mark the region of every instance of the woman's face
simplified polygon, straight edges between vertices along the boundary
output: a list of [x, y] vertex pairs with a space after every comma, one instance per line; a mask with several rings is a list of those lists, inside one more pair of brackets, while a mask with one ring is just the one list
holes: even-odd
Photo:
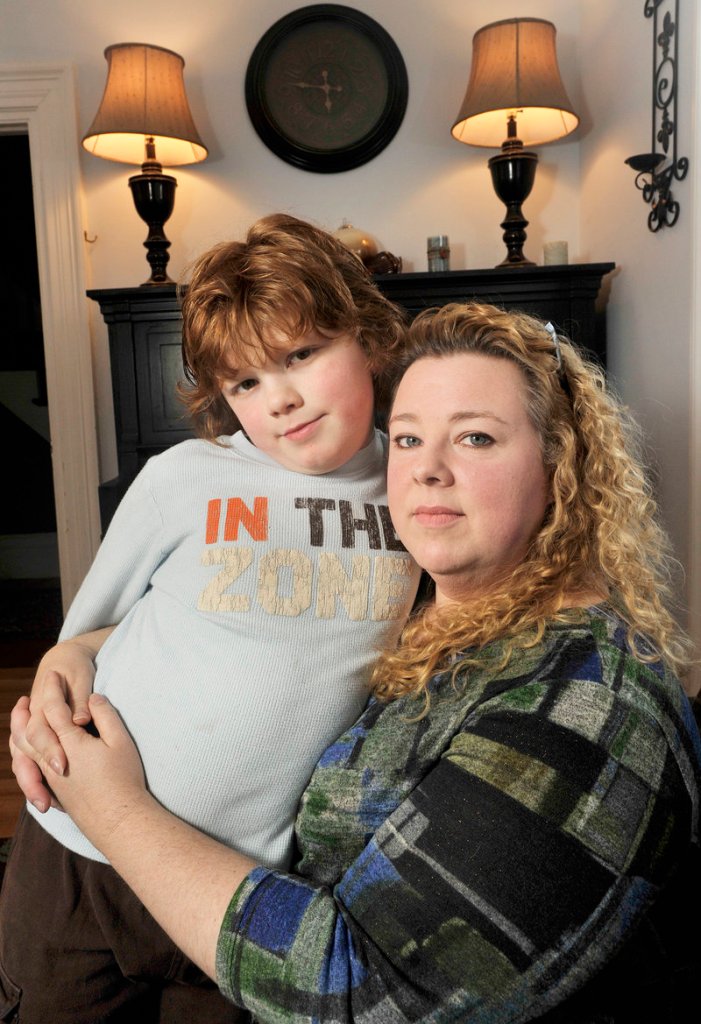
[[441, 357], [424, 357], [409, 367], [398, 388], [389, 422], [390, 450], [388, 473], [388, 500], [395, 528], [406, 548], [435, 581], [437, 604], [477, 596], [523, 559], [530, 542], [541, 526], [549, 500], [549, 484], [543, 464], [539, 437], [528, 416], [526, 385], [522, 371], [511, 361], [474, 353], [463, 353]]

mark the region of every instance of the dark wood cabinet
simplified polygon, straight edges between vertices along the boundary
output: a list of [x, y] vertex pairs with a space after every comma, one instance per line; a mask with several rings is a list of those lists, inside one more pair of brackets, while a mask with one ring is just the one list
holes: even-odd
[[[116, 426], [119, 476], [100, 486], [101, 521], [104, 531], [128, 485], [149, 457], [192, 435], [174, 388], [182, 377], [181, 344], [181, 320], [175, 285], [89, 291], [88, 296], [98, 302], [108, 328]], [[615, 268], [613, 262], [559, 266], [382, 275], [375, 280], [386, 295], [414, 315], [422, 309], [451, 302], [475, 300], [523, 310], [552, 321], [559, 330], [590, 351], [605, 365], [606, 343], [604, 314], [597, 303], [603, 277]]]
[[604, 276], [616, 268], [614, 263], [597, 263], [554, 266], [451, 271], [440, 273], [427, 272], [378, 276], [376, 280], [386, 296], [415, 315], [423, 309], [453, 302], [477, 301], [520, 310], [552, 322], [560, 332], [591, 352], [605, 365], [606, 348], [605, 317], [597, 302]]

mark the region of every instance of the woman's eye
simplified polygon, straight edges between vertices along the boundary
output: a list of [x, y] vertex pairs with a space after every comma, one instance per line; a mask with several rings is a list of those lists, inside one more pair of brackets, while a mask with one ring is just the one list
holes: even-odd
[[417, 447], [421, 444], [421, 440], [417, 437], [413, 435], [398, 435], [393, 440], [393, 444], [399, 448], [412, 448]]
[[488, 434], [481, 432], [470, 432], [459, 439], [461, 444], [472, 447], [485, 447], [491, 445], [493, 442], [493, 438]]

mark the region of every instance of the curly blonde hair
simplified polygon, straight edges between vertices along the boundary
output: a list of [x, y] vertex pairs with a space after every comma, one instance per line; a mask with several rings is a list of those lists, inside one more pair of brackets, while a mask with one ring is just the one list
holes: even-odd
[[549, 621], [573, 621], [581, 612], [566, 606], [573, 595], [595, 593], [610, 601], [627, 624], [632, 651], [643, 661], [665, 660], [680, 676], [688, 665], [689, 643], [670, 612], [674, 560], [668, 538], [656, 520], [656, 502], [642, 466], [637, 426], [606, 385], [604, 373], [561, 336], [558, 340], [551, 326], [527, 315], [478, 304], [452, 304], [422, 312], [410, 326], [395, 383], [395, 390], [407, 368], [421, 358], [443, 358], [467, 352], [513, 361], [522, 371], [526, 385], [529, 417], [540, 439], [543, 463], [550, 480], [551, 504], [523, 562], [479, 600], [418, 609], [405, 628], [398, 648], [382, 654], [373, 674], [373, 692], [385, 701], [406, 694], [423, 695], [428, 707], [427, 685], [434, 674], [450, 665], [454, 676], [476, 659], [471, 655], [495, 640], [504, 640], [498, 670], [507, 664], [515, 650], [538, 643]]
[[404, 313], [382, 295], [358, 257], [327, 232], [288, 214], [272, 214], [254, 223], [244, 240], [220, 243], [199, 257], [191, 267], [189, 284], [181, 289], [183, 326], [182, 352], [187, 384], [178, 389], [199, 436], [212, 440], [240, 426], [221, 393], [221, 385], [232, 365], [253, 362], [272, 352], [271, 335], [280, 333], [292, 339], [313, 330], [346, 332], [355, 337], [368, 358], [368, 365], [374, 379], [376, 408], [381, 414], [387, 402], [391, 368], [405, 333]]

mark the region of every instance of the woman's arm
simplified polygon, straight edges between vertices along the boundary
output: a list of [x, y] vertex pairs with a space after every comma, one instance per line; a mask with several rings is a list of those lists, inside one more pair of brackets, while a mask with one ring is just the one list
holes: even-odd
[[[40, 757], [38, 764], [66, 810], [82, 831], [90, 838], [188, 956], [213, 978], [215, 974], [215, 952], [221, 924], [232, 894], [256, 863], [209, 838], [168, 813], [146, 790], [140, 758], [116, 711], [106, 698], [94, 693], [89, 700], [89, 711], [100, 737], [95, 737], [73, 722], [69, 705], [56, 701], [46, 708], [48, 723], [67, 755], [69, 768], [65, 775], [57, 774], [49, 763]], [[24, 738], [28, 719], [28, 698], [22, 698], [13, 710], [11, 747], [15, 760], [24, 750], [33, 755]]]
[[[255, 870], [233, 899], [219, 940], [218, 977], [222, 990], [262, 1021], [354, 1020], [417, 1019], [479, 1021], [535, 1019], [579, 989], [614, 958], [690, 849], [694, 810], [688, 790], [658, 722], [602, 685], [577, 679], [518, 686], [485, 703], [466, 722], [443, 757], [380, 828], [332, 891], [274, 871]], [[698, 802], [698, 761], [688, 781]], [[675, 742], [691, 747], [679, 722]]]

